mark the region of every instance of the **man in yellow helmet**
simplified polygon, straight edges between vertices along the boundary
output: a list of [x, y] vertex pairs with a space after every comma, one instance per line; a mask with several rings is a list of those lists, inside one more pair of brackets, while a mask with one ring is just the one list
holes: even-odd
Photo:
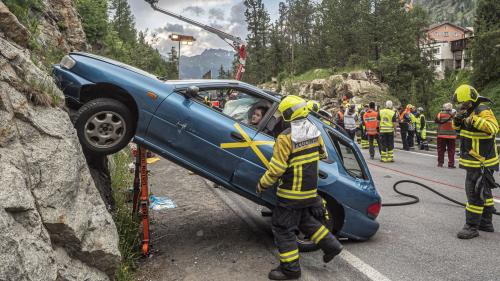
[[298, 228], [324, 251], [323, 262], [328, 262], [341, 252], [342, 246], [338, 241], [321, 222], [324, 216], [324, 209], [321, 198], [317, 195], [317, 180], [319, 160], [328, 156], [319, 129], [310, 121], [306, 118], [309, 113], [307, 102], [299, 97], [291, 95], [285, 97], [279, 105], [278, 109], [285, 121], [290, 123], [290, 128], [286, 129], [277, 137], [268, 169], [257, 184], [257, 194], [280, 182], [277, 191], [277, 204], [273, 211], [272, 220], [272, 229], [279, 252], [280, 265], [269, 273], [269, 280], [289, 280], [299, 278], [301, 274], [298, 249], [295, 231]]
[[453, 102], [460, 105], [460, 109], [453, 120], [453, 126], [456, 130], [460, 130], [460, 142], [461, 140], [459, 167], [466, 170], [466, 175], [465, 186], [467, 198], [467, 202], [465, 210], [466, 216], [466, 223], [463, 228], [456, 236], [461, 239], [470, 239], [479, 236], [478, 230], [490, 232], [494, 231], [492, 220], [492, 215], [495, 211], [491, 188], [497, 186], [493, 177], [493, 172], [499, 170], [499, 160], [495, 138], [499, 131], [499, 125], [493, 113], [489, 107], [481, 102], [490, 101], [490, 100], [479, 95], [476, 89], [468, 85], [461, 85], [456, 90], [453, 97]]

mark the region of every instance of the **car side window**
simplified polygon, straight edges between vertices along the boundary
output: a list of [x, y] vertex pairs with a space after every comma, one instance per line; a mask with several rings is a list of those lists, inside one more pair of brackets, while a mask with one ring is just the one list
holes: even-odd
[[336, 134], [328, 130], [327, 130], [330, 140], [331, 140], [340, 160], [348, 173], [355, 178], [366, 179], [366, 175], [364, 174], [360, 161], [351, 145], [335, 135]]
[[266, 114], [272, 107], [272, 103], [265, 99], [234, 88], [219, 88], [215, 89], [200, 89], [196, 100], [204, 105], [229, 117], [241, 123], [257, 128], [261, 123], [263, 121]]

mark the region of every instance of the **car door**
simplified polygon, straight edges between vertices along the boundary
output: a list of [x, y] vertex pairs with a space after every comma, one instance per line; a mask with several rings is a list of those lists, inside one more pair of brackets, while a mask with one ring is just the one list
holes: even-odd
[[[187, 98], [179, 91], [175, 92], [167, 97], [158, 108], [148, 128], [147, 140], [168, 156], [173, 157], [188, 166], [205, 172], [222, 180], [229, 182], [236, 166], [244, 152], [244, 148], [255, 136], [256, 130], [238, 120], [246, 116], [243, 112], [246, 107], [238, 106], [229, 113], [220, 108], [214, 107], [202, 99], [202, 91], [220, 91], [233, 93], [238, 90], [232, 90], [228, 87], [204, 87], [200, 84], [200, 98]], [[252, 102], [251, 98], [246, 101]]]

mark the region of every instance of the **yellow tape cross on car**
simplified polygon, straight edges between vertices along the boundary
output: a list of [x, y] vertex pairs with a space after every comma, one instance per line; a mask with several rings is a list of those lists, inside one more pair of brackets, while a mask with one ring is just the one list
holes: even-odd
[[220, 144], [220, 147], [224, 149], [231, 148], [243, 148], [250, 147], [265, 166], [267, 168], [269, 168], [269, 162], [266, 158], [261, 151], [258, 146], [263, 145], [274, 145], [275, 141], [252, 141], [248, 134], [244, 131], [238, 123], [235, 123], [234, 126], [236, 129], [241, 135], [244, 138], [245, 142], [223, 143]]

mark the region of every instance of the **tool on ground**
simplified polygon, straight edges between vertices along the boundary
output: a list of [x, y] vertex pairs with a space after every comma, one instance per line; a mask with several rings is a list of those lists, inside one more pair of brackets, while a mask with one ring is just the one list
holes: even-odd
[[238, 53], [239, 57], [239, 65], [235, 77], [236, 80], [241, 80], [242, 75], [245, 70], [246, 55], [246, 42], [240, 38], [215, 28], [208, 25], [203, 24], [188, 18], [166, 10], [161, 8], [157, 7], [158, 0], [144, 0], [149, 3], [154, 10], [188, 23], [203, 29], [218, 36], [232, 47]]
[[143, 256], [149, 256], [150, 252], [150, 248], [149, 215], [149, 194], [148, 185], [147, 154], [147, 150], [143, 147], [138, 145], [135, 157], [135, 172], [134, 183], [133, 206], [133, 212], [134, 216], [139, 211], [141, 215], [141, 220], [143, 231], [142, 247], [141, 248]]

